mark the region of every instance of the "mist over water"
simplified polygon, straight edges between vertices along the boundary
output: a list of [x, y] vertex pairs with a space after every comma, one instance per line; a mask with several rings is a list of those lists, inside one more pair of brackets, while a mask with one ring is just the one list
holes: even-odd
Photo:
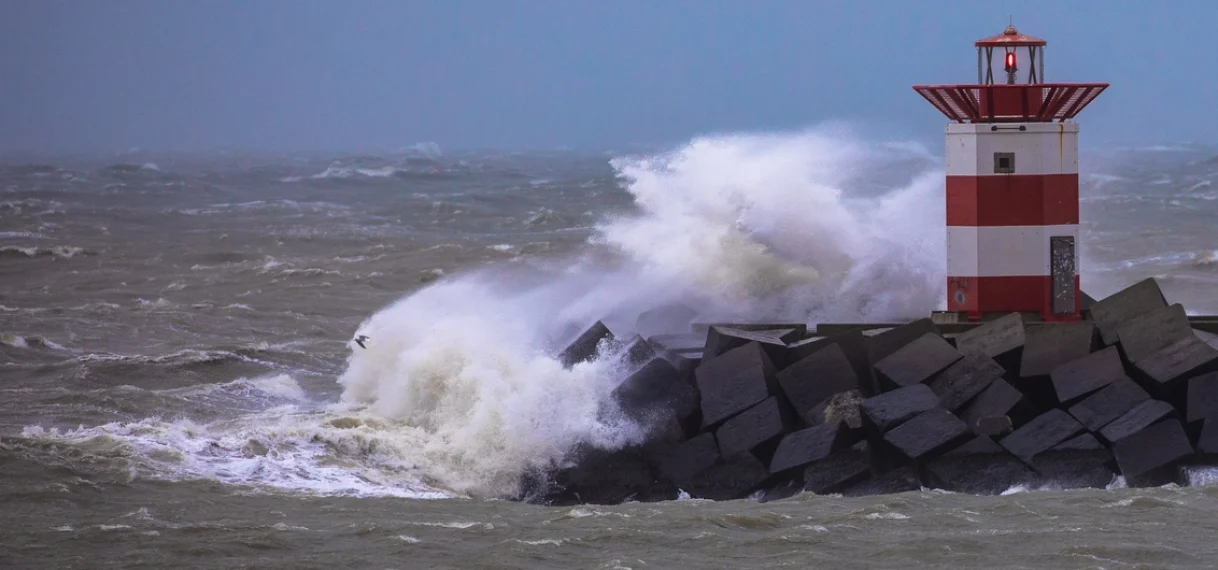
[[[576, 333], [600, 318], [621, 338], [632, 334], [641, 311], [677, 302], [697, 309], [699, 320], [885, 321], [917, 318], [941, 307], [944, 280], [943, 172], [935, 152], [907, 143], [864, 140], [838, 124], [801, 131], [700, 137], [668, 151], [633, 156], [620, 153], [448, 153], [430, 144], [383, 156], [218, 156], [133, 155], [106, 160], [47, 158], [44, 163], [0, 165], [0, 477], [25, 481], [12, 505], [37, 506], [62, 494], [98, 487], [123, 506], [141, 496], [167, 494], [169, 502], [229, 496], [260, 505], [258, 512], [297, 511], [309, 519], [314, 503], [309, 501], [474, 498], [405, 509], [494, 526], [488, 519], [525, 506], [483, 500], [512, 494], [528, 468], [559, 459], [580, 442], [611, 448], [637, 440], [640, 430], [614, 411], [606, 396], [628, 372], [614, 357], [564, 369], [553, 356]], [[1082, 180], [1083, 288], [1098, 297], [1146, 276], [1159, 276], [1170, 299], [1195, 312], [1218, 312], [1212, 181], [1218, 178], [1211, 148], [1129, 149], [1085, 157]], [[891, 510], [915, 519], [934, 511], [932, 498], [880, 499], [887, 506], [841, 523]], [[149, 518], [123, 518], [131, 509], [96, 523], [141, 527], [171, 535], [155, 505]], [[38, 529], [67, 525], [74, 516], [48, 510]], [[951, 498], [957, 509], [998, 499]], [[1070, 507], [1056, 498], [1035, 508], [1049, 512]], [[1039, 503], [1036, 492], [1015, 493], [1020, 504]], [[357, 333], [370, 337], [365, 350], [348, 341]], [[1166, 499], [1149, 510], [1173, 513]], [[56, 473], [31, 483], [29, 473]]]

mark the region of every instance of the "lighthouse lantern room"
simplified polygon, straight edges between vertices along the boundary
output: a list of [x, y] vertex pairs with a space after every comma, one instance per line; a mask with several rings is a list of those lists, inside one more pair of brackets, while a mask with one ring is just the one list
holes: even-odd
[[973, 84], [913, 86], [915, 90], [950, 120], [946, 131], [947, 309], [974, 321], [1011, 312], [1033, 314], [1050, 321], [1075, 320], [1080, 317], [1078, 262], [1079, 222], [1077, 124], [1071, 120], [1109, 85], [1105, 83], [1045, 83], [1044, 40], [1022, 34], [1010, 25], [1000, 34], [974, 42], [978, 52], [978, 82]]

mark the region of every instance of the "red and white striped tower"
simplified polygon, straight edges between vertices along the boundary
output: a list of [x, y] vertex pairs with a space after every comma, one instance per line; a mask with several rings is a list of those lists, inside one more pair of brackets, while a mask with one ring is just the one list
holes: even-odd
[[[1010, 25], [1002, 34], [974, 42], [978, 52], [978, 83], [969, 85], [918, 85], [913, 88], [953, 122], [946, 127], [947, 311], [967, 314], [969, 320], [980, 320], [987, 314], [1018, 312], [1037, 313], [1044, 320], [1078, 320], [1080, 305], [1078, 266], [1079, 225], [1077, 123], [1070, 121], [1109, 85], [1105, 83], [1044, 83], [1044, 40], [1021, 34]], [[1021, 65], [1028, 70], [1021, 79]]]

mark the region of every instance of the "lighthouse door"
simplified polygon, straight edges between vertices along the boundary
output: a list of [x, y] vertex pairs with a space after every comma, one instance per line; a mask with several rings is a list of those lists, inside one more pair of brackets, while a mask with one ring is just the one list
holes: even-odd
[[1050, 254], [1052, 289], [1052, 310], [1054, 314], [1074, 314], [1076, 305], [1074, 281], [1075, 273], [1075, 241], [1073, 236], [1051, 236], [1050, 241]]

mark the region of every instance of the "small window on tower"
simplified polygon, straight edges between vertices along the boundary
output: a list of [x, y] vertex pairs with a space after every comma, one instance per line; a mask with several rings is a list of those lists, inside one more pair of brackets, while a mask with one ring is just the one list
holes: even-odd
[[994, 173], [1015, 173], [1015, 158], [1013, 152], [994, 152]]

